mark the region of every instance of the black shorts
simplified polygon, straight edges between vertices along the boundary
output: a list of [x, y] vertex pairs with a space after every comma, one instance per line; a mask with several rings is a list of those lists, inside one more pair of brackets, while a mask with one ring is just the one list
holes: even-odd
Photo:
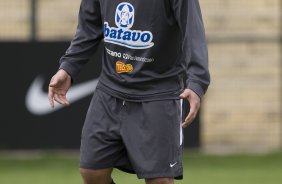
[[182, 124], [181, 112], [182, 114], [182, 107], [181, 100], [164, 100], [145, 102], [132, 102], [116, 98], [103, 92], [99, 89], [96, 89], [90, 105], [82, 132], [80, 155], [80, 167], [87, 169], [117, 168], [130, 173], [136, 173], [138, 177], [147, 179], [164, 177], [169, 178], [182, 179], [183, 170], [182, 165], [183, 140], [181, 122]]

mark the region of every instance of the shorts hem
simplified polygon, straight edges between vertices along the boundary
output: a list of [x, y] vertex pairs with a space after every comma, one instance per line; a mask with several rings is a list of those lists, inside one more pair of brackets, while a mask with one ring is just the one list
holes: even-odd
[[136, 174], [136, 172], [134, 170], [126, 168], [126, 167], [119, 166], [107, 165], [95, 165], [95, 166], [87, 164], [82, 164], [81, 163], [80, 168], [85, 169], [89, 169], [93, 170], [100, 169], [115, 168], [127, 173], [132, 174]]
[[138, 174], [137, 172], [137, 177], [140, 179], [145, 179], [160, 178], [173, 178], [177, 180], [182, 180], [183, 178], [183, 174], [175, 175], [170, 174], [172, 173], [155, 173], [151, 174], [153, 173], [147, 174]]

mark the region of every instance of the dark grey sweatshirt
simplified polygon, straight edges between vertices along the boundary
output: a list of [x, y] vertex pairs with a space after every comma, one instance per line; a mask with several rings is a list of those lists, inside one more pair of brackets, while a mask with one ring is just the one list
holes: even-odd
[[175, 99], [179, 98], [179, 94], [187, 87], [197, 93], [200, 97], [204, 95], [210, 82], [210, 77], [208, 67], [208, 54], [204, 28], [199, 4], [198, 0], [128, 0], [124, 1], [120, 0], [82, 0], [80, 8], [78, 24], [76, 34], [64, 56], [60, 60], [60, 68], [64, 70], [71, 75], [72, 79], [76, 78], [82, 68], [96, 50], [101, 41], [103, 44], [103, 65], [98, 86], [103, 91], [117, 97], [128, 100], [137, 101], [142, 101], [166, 99]]

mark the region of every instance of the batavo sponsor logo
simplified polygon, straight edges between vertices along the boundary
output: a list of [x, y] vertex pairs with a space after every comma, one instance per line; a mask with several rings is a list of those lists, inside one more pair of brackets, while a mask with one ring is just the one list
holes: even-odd
[[151, 47], [155, 44], [151, 41], [153, 40], [153, 34], [149, 31], [133, 30], [129, 29], [133, 26], [134, 22], [134, 16], [135, 11], [133, 6], [130, 3], [124, 2], [118, 5], [116, 9], [115, 18], [115, 24], [116, 24], [118, 28], [112, 27], [110, 27], [108, 22], [104, 21], [104, 41], [110, 43], [130, 48], [135, 49], [146, 49]]
[[116, 64], [116, 72], [119, 73], [129, 73], [133, 71], [133, 66], [130, 64], [126, 64], [120, 61], [117, 61]]

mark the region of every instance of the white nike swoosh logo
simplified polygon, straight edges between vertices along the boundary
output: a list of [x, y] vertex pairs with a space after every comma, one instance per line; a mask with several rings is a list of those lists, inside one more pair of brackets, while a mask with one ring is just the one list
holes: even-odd
[[[28, 89], [25, 102], [26, 106], [29, 111], [30, 112], [35, 115], [45, 115], [51, 113], [60, 109], [64, 107], [63, 105], [58, 104], [52, 109], [49, 102], [48, 97], [48, 93], [43, 91], [43, 87], [44, 81], [43, 77], [38, 76], [35, 79]], [[93, 80], [79, 84], [72, 86], [69, 90], [67, 94], [67, 98], [71, 104], [93, 93], [94, 92], [98, 82], [98, 79], [93, 79]]]
[[173, 164], [170, 163], [170, 167], [172, 168], [173, 167], [178, 163], [176, 162]]

